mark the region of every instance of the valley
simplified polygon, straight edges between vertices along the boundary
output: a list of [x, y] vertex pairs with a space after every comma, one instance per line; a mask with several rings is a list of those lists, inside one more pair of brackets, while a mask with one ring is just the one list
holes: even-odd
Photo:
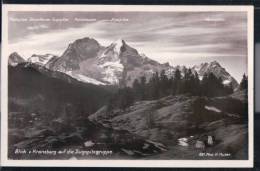
[[[93, 159], [158, 159], [167, 160], [194, 159], [198, 160], [233, 159], [248, 159], [248, 126], [247, 77], [244, 73], [243, 80], [239, 83], [216, 61], [201, 64], [189, 68], [185, 66], [173, 66], [168, 63], [161, 64], [140, 53], [123, 40], [119, 40], [106, 47], [101, 45], [93, 38], [82, 38], [71, 43], [61, 56], [57, 56], [49, 54], [43, 55], [33, 55], [26, 60], [15, 52], [9, 56], [8, 67], [8, 154], [10, 159], [70, 159], [74, 160]], [[66, 151], [53, 155], [46, 155], [46, 150], [55, 151]], [[17, 150], [22, 152], [17, 155]], [[28, 151], [25, 155], [23, 151]]]

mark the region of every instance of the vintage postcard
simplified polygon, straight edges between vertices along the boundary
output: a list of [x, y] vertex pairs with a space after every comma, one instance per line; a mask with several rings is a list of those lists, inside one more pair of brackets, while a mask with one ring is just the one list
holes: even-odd
[[1, 164], [5, 166], [61, 166], [132, 167], [253, 167], [253, 84], [254, 80], [253, 65], [253, 6], [169, 6], [77, 5], [4, 5], [3, 8], [1, 78]]

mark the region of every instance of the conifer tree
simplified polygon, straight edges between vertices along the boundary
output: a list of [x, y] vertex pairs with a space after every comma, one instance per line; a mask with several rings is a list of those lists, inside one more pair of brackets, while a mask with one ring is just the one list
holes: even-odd
[[227, 91], [222, 82], [223, 82], [221, 78], [217, 78], [213, 73], [209, 73], [205, 74], [201, 83], [201, 87], [202, 95], [209, 96], [209, 97], [218, 96], [222, 96], [227, 94]]
[[147, 95], [146, 90], [146, 77], [144, 76], [142, 76], [140, 80], [141, 80], [140, 83], [140, 93], [141, 97], [140, 95], [141, 100], [144, 100], [146, 97], [146, 93]]
[[234, 92], [232, 83], [229, 84], [224, 87], [225, 89], [225, 94], [232, 94]]
[[124, 88], [119, 91], [119, 108], [124, 110], [128, 107], [133, 104], [134, 100], [134, 96], [131, 88], [127, 87]]
[[200, 80], [197, 72], [195, 70], [194, 77], [194, 84], [192, 89], [192, 93], [195, 95], [200, 95], [201, 88], [199, 87], [201, 87], [200, 82]]
[[174, 95], [179, 93], [179, 90], [181, 86], [181, 73], [179, 69], [177, 68], [175, 71], [173, 80], [172, 85], [172, 94]]
[[135, 100], [140, 100], [141, 98], [141, 92], [142, 94], [141, 90], [142, 92], [141, 84], [138, 79], [135, 79], [133, 83], [133, 86], [132, 86], [135, 98]]
[[159, 89], [160, 85], [159, 87], [159, 80], [160, 82], [158, 72], [157, 72], [154, 74], [153, 75], [150, 81], [150, 87], [151, 99], [158, 99], [160, 94]]
[[243, 90], [248, 88], [248, 77], [244, 74], [243, 73], [243, 77], [241, 81], [239, 86], [240, 90]]
[[159, 84], [160, 92], [160, 97], [167, 96], [168, 88], [168, 80], [169, 82], [168, 78], [165, 73], [165, 70], [162, 70], [160, 74], [160, 86]]

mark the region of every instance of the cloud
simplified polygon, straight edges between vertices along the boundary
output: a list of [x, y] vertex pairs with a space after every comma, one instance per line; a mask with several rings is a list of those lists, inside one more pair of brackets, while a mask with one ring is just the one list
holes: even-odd
[[[9, 44], [9, 51], [11, 52], [15, 51], [20, 53], [25, 59], [29, 58], [32, 54], [40, 54], [51, 53], [57, 55], [61, 55], [68, 45], [68, 44], [77, 39], [85, 37], [94, 37], [94, 35], [98, 35], [104, 32], [101, 30], [96, 29], [100, 23], [95, 23], [93, 24], [88, 24], [80, 28], [71, 28], [60, 30], [51, 30], [51, 31], [39, 34], [31, 34], [18, 41]], [[105, 40], [100, 39], [101, 42], [105, 42]]]
[[[125, 39], [128, 44], [147, 56], [161, 62], [169, 62], [172, 64], [180, 64], [191, 65], [208, 60], [216, 60], [220, 59], [224, 63], [228, 63], [227, 67], [234, 73], [239, 73], [235, 67], [231, 64], [233, 59], [239, 60], [239, 64], [243, 65], [247, 56], [247, 26], [246, 13], [240, 12], [163, 12], [159, 13], [131, 12], [91, 13], [55, 13], [56, 17], [87, 18], [97, 18], [96, 22], [77, 22], [72, 19], [68, 22], [59, 24], [55, 23], [48, 23], [48, 25], [41, 23], [18, 23], [17, 24], [11, 23], [11, 29], [14, 34], [10, 34], [9, 41], [9, 47], [10, 53], [16, 51], [21, 54], [24, 58], [28, 58], [33, 54], [40, 54], [51, 53], [57, 55], [61, 55], [70, 43], [77, 39], [85, 37], [90, 37], [95, 39], [102, 45], [107, 46], [114, 41], [120, 38]], [[127, 22], [104, 22], [104, 19], [115, 18], [121, 18], [128, 18]], [[31, 13], [32, 16], [36, 15], [40, 17], [40, 13]], [[244, 69], [238, 68], [241, 69], [240, 73], [245, 72]], [[50, 18], [54, 14], [47, 14]]]

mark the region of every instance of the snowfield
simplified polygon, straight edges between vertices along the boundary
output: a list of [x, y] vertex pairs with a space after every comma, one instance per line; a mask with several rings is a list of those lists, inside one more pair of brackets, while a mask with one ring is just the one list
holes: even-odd
[[216, 107], [210, 106], [205, 106], [205, 109], [219, 113], [221, 113], [221, 110], [217, 109]]
[[124, 68], [122, 64], [121, 64], [119, 60], [118, 61], [112, 62], [106, 62], [103, 64], [98, 66], [102, 68], [103, 68], [103, 72], [102, 73], [104, 76], [102, 80], [103, 80], [110, 83], [110, 84], [115, 85], [119, 84], [119, 79], [118, 75], [122, 75], [120, 74], [122, 73]]
[[65, 73], [76, 79], [79, 81], [87, 83], [89, 83], [97, 85], [106, 85], [106, 84], [102, 82], [89, 77], [85, 76], [81, 74], [77, 74], [72, 72], [73, 71], [68, 71]]
[[56, 55], [49, 54], [45, 54], [47, 55], [32, 55], [29, 59], [28, 57], [28, 62], [33, 63], [35, 63], [39, 64], [43, 66], [48, 63], [49, 60], [55, 56]]

